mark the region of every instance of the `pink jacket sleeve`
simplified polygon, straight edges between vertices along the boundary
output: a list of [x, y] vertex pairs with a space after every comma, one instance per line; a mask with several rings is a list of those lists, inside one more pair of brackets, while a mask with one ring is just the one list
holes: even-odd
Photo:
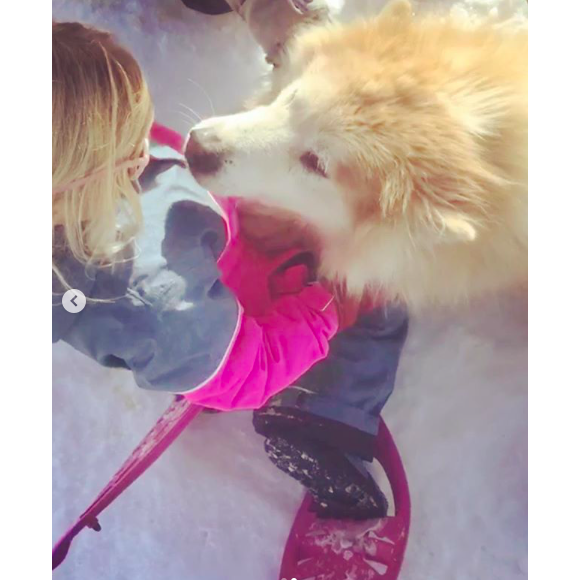
[[336, 332], [338, 327], [336, 309], [327, 292], [318, 285], [306, 288], [299, 294], [280, 298], [275, 304], [275, 309], [267, 315], [255, 318], [242, 314], [239, 329], [228, 355], [215, 376], [192, 392], [184, 395], [191, 401], [203, 406], [221, 410], [250, 409], [260, 408], [269, 398], [294, 382], [316, 362], [324, 358], [328, 352], [329, 341]]
[[222, 410], [249, 409], [259, 408], [272, 396], [290, 385], [318, 361], [326, 357], [330, 340], [338, 331], [338, 317], [333, 295], [319, 284], [304, 287], [300, 292], [283, 296], [274, 301], [269, 290], [269, 278], [277, 266], [294, 253], [290, 252], [275, 259], [267, 258], [241, 239], [238, 233], [235, 200], [219, 199], [219, 203], [224, 213], [228, 230], [228, 244], [218, 263], [223, 274], [222, 280], [236, 295], [240, 303], [240, 315], [237, 329], [223, 362], [212, 377], [184, 396], [192, 402], [207, 407]]

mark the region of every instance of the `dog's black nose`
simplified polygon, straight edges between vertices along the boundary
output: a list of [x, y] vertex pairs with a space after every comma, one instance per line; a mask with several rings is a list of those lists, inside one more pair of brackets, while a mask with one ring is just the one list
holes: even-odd
[[223, 154], [205, 149], [198, 139], [198, 136], [195, 130], [190, 131], [185, 151], [185, 156], [191, 171], [193, 175], [200, 174], [212, 174], [217, 172], [223, 164]]

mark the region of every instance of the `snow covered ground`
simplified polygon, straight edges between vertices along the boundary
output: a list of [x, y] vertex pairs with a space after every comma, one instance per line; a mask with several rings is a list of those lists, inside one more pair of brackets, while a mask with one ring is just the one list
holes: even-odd
[[[519, 580], [527, 578], [527, 303], [520, 298], [508, 298], [455, 313], [438, 312], [414, 321], [401, 364], [396, 391], [384, 413], [403, 455], [410, 481], [414, 510], [408, 553], [401, 580]], [[287, 532], [302, 495], [300, 486], [276, 470], [266, 459], [260, 438], [253, 433], [248, 413], [200, 417], [157, 464], [101, 518], [102, 533], [84, 532], [76, 539], [70, 556], [53, 577], [60, 580], [275, 580]], [[264, 68], [259, 51], [236, 16], [208, 17], [185, 10], [178, 0], [53, 0], [53, 18], [90, 22], [112, 30], [133, 50], [148, 74], [160, 121], [185, 133], [195, 116], [234, 111], [251, 92]], [[63, 344], [53, 347], [53, 537], [54, 541], [92, 499], [169, 402], [167, 396], [138, 390], [128, 372], [103, 369]], [[437, 5], [473, 16], [495, 12], [499, 18], [526, 18], [525, 0], [464, 0], [460, 2], [418, 0], [417, 7]], [[385, 0], [346, 0], [345, 16], [375, 12]]]

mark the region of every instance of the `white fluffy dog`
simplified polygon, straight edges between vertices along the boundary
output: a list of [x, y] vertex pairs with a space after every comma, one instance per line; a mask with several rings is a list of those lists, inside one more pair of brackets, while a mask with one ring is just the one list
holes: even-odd
[[320, 244], [321, 274], [327, 278], [345, 284], [351, 293], [376, 292], [404, 300], [413, 309], [432, 304], [448, 304], [527, 283], [527, 32], [496, 28], [491, 22], [467, 27], [447, 17], [414, 17], [407, 1], [396, 1], [375, 18], [348, 25], [317, 26], [303, 32], [292, 41], [280, 67], [273, 72], [270, 88], [249, 111], [203, 121], [191, 131], [186, 154], [192, 173], [206, 187], [220, 194], [237, 196], [260, 202], [272, 212], [286, 211], [314, 229]]

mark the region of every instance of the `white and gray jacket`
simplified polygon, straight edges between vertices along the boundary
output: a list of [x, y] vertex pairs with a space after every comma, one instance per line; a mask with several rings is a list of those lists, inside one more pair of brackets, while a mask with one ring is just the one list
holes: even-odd
[[104, 365], [131, 368], [140, 387], [178, 393], [204, 382], [218, 368], [232, 340], [239, 317], [239, 306], [235, 297], [222, 283], [216, 262], [226, 243], [224, 222], [214, 201], [195, 181], [172, 150], [164, 148], [153, 152], [159, 158], [153, 159], [141, 179], [144, 225], [130, 256], [111, 268], [85, 267], [66, 252], [58, 258], [58, 266], [70, 286], [83, 292], [88, 299], [85, 308], [78, 314], [68, 313], [61, 304], [63, 289], [53, 275], [53, 343], [62, 340]]

